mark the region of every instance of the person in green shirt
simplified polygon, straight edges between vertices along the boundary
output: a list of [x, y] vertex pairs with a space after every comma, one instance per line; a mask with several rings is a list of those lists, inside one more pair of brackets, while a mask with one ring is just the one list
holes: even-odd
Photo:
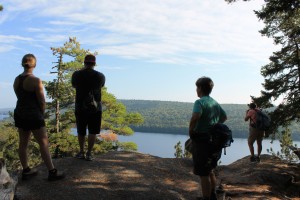
[[200, 77], [196, 82], [197, 90], [197, 94], [200, 99], [196, 100], [194, 104], [192, 117], [191, 118], [189, 128], [189, 135], [192, 141], [193, 145], [192, 155], [193, 159], [194, 169], [194, 174], [200, 176], [202, 193], [202, 197], [199, 199], [206, 200], [215, 200], [217, 199], [215, 190], [216, 186], [216, 178], [214, 172], [215, 167], [217, 166], [217, 161], [220, 159], [222, 151], [219, 152], [217, 157], [212, 155], [212, 147], [209, 130], [214, 124], [218, 123], [222, 123], [227, 120], [227, 115], [218, 102], [213, 99], [210, 95], [214, 85], [213, 81], [208, 77]]

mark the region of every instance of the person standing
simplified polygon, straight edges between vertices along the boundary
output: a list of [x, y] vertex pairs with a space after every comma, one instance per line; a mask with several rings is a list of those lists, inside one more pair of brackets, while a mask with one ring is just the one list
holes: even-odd
[[[259, 109], [255, 103], [252, 103], [248, 104], [249, 109], [246, 112], [245, 121], [251, 120], [249, 122], [249, 131], [248, 144], [251, 155], [250, 160], [252, 162], [260, 162], [260, 157], [262, 150], [262, 143], [264, 135], [264, 131], [256, 128], [256, 112], [260, 110]], [[257, 144], [257, 156], [255, 156], [254, 151], [254, 145], [253, 147], [255, 140]]]
[[222, 123], [227, 120], [227, 115], [218, 102], [213, 99], [210, 95], [214, 85], [213, 81], [208, 77], [200, 77], [196, 82], [197, 89], [196, 89], [199, 99], [195, 101], [193, 109], [193, 113], [190, 121], [189, 130], [189, 135], [192, 140], [192, 154], [194, 169], [194, 174], [200, 176], [202, 193], [203, 197], [198, 198], [204, 200], [216, 200], [217, 198], [215, 190], [216, 186], [216, 178], [214, 173], [214, 169], [216, 168], [218, 159], [220, 158], [222, 150], [218, 153], [219, 157], [212, 156], [212, 145], [210, 139], [210, 135], [209, 131], [212, 126], [217, 123]]
[[[76, 89], [75, 108], [75, 113], [77, 129], [80, 152], [76, 154], [75, 158], [81, 159], [85, 159], [89, 161], [93, 161], [92, 151], [96, 138], [96, 134], [100, 134], [101, 123], [102, 117], [101, 94], [101, 89], [105, 83], [105, 76], [100, 72], [94, 70], [96, 63], [96, 57], [93, 55], [86, 55], [84, 61], [84, 67], [79, 70], [74, 72], [72, 76], [72, 86]], [[86, 135], [86, 130], [88, 127], [88, 146], [86, 155], [84, 150]]]
[[49, 144], [47, 132], [46, 132], [44, 116], [45, 110], [45, 99], [42, 81], [38, 77], [34, 76], [33, 71], [36, 66], [36, 57], [32, 54], [26, 54], [22, 59], [22, 65], [24, 69], [23, 73], [17, 76], [15, 79], [13, 86], [17, 99], [16, 107], [14, 110], [14, 117], [15, 125], [18, 129], [19, 137], [19, 156], [21, 164], [23, 169], [22, 174], [22, 179], [27, 179], [32, 176], [37, 174], [37, 170], [31, 169], [28, 165], [28, 154], [27, 150], [30, 138], [32, 132], [39, 145], [40, 149], [41, 156], [45, 164], [49, 171], [48, 176], [48, 181], [53, 181], [61, 179], [65, 177], [64, 173], [57, 171], [53, 164], [49, 150], [48, 146]]

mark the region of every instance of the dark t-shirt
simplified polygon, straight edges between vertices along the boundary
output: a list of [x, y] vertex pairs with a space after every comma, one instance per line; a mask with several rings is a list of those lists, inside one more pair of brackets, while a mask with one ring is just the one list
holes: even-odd
[[86, 96], [88, 96], [89, 92], [93, 90], [94, 97], [97, 102], [101, 105], [101, 89], [104, 86], [105, 82], [105, 77], [102, 73], [95, 70], [91, 68], [84, 68], [82, 69], [74, 72], [72, 76], [72, 86], [76, 89], [75, 108], [75, 112], [80, 112], [82, 105], [83, 102]]

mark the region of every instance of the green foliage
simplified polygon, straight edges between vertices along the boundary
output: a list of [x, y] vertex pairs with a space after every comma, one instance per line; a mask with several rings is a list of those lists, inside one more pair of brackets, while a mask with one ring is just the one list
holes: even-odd
[[[71, 78], [74, 71], [82, 68], [85, 55], [87, 54], [91, 54], [91, 52], [82, 48], [79, 42], [74, 38], [69, 38], [69, 41], [65, 43], [62, 47], [55, 48], [51, 48], [53, 55], [58, 56], [58, 65], [52, 68], [56, 69], [57, 78], [52, 81], [45, 82], [45, 86], [47, 93], [47, 95], [52, 101], [48, 103], [48, 120], [47, 125], [50, 134], [51, 152], [69, 157], [74, 151], [78, 151], [78, 145], [74, 137], [69, 134], [71, 128], [75, 123], [74, 108], [73, 108], [75, 96], [75, 91], [71, 85]], [[133, 134], [133, 130], [128, 125], [137, 125], [143, 122], [143, 119], [141, 115], [137, 113], [128, 113], [125, 106], [121, 103], [116, 101], [116, 99], [113, 94], [108, 93], [106, 87], [101, 90], [102, 96], [103, 113], [102, 122], [102, 128], [105, 129], [111, 130], [115, 133], [123, 135], [128, 135]], [[103, 141], [95, 143], [94, 150], [95, 153], [102, 153], [112, 149], [116, 148], [116, 144], [112, 142]], [[63, 62], [63, 60], [67, 56], [69, 62]], [[92, 54], [97, 55], [97, 51]], [[128, 146], [124, 144], [124, 148]]]
[[137, 112], [132, 112], [128, 113], [124, 104], [118, 101], [117, 100], [114, 95], [108, 93], [106, 87], [102, 88], [102, 98], [103, 112], [102, 119], [103, 117], [102, 124], [102, 128], [105, 129], [111, 130], [115, 133], [119, 135], [129, 135], [133, 134], [133, 130], [128, 126], [130, 125], [137, 125], [142, 124], [144, 120], [142, 116], [142, 115]]
[[[57, 65], [53, 67], [54, 71], [50, 72], [57, 74], [56, 78], [52, 81], [44, 82], [48, 98], [52, 100], [47, 103], [47, 107], [48, 113], [47, 113], [51, 120], [49, 121], [48, 126], [50, 133], [63, 131], [64, 129], [68, 129], [70, 124], [74, 123], [74, 119], [73, 112], [70, 112], [70, 106], [74, 104], [75, 95], [75, 91], [71, 84], [71, 77], [74, 71], [82, 68], [85, 55], [91, 53], [87, 50], [81, 48], [80, 44], [75, 37], [70, 39], [61, 47], [51, 47], [52, 52], [54, 56], [57, 56], [58, 60]], [[60, 116], [63, 108], [65, 112], [65, 116]], [[68, 62], [64, 62], [63, 59], [68, 59]], [[94, 55], [98, 54], [94, 51]]]
[[73, 156], [73, 153], [79, 151], [79, 147], [77, 139], [77, 137], [71, 134], [67, 131], [63, 131], [65, 132], [55, 133], [51, 134], [49, 138], [50, 147], [49, 148], [53, 155], [58, 154], [64, 157], [69, 156]]
[[174, 156], [177, 158], [190, 158], [192, 157], [191, 153], [190, 153], [184, 149], [184, 151], [180, 141], [174, 146], [175, 150]]
[[[269, 113], [272, 120], [271, 129], [267, 132], [275, 135], [275, 133], [282, 134], [281, 139], [282, 150], [276, 154], [278, 156], [289, 161], [293, 160], [290, 151], [286, 145], [292, 143], [290, 131], [288, 130], [281, 131], [283, 127], [287, 127], [296, 122], [300, 122], [300, 40], [300, 0], [291, 0], [287, 1], [281, 0], [273, 0], [271, 1], [265, 1], [265, 3], [261, 10], [255, 12], [259, 20], [263, 21], [265, 25], [263, 29], [260, 32], [262, 35], [273, 39], [275, 45], [279, 45], [281, 48], [279, 51], [273, 52], [269, 59], [270, 63], [261, 68], [261, 74], [265, 77], [264, 88], [260, 97], [252, 97], [253, 101], [259, 105], [257, 106], [268, 108], [273, 107], [272, 101], [284, 98], [274, 110]], [[228, 2], [234, 2], [237, 0], [225, 0]]]
[[3, 7], [4, 6], [0, 5], [0, 11], [3, 11]]
[[[281, 132], [279, 140], [280, 142], [281, 150], [277, 152], [274, 152], [272, 148], [266, 150], [273, 155], [278, 157], [283, 160], [285, 160], [288, 162], [295, 162], [299, 161], [299, 159], [293, 152], [289, 147], [289, 146], [293, 146], [293, 141], [291, 138], [291, 134], [290, 130], [286, 128], [285, 130]], [[297, 148], [297, 145], [294, 146]]]
[[[164, 101], [140, 100], [118, 100], [126, 106], [128, 112], [137, 112], [141, 114], [144, 118], [144, 123], [138, 126], [134, 125], [129, 126], [136, 131], [142, 132], [163, 133], [181, 134], [188, 135], [188, 124], [192, 114], [193, 103], [178, 102]], [[248, 138], [248, 126], [249, 122], [244, 122], [245, 113], [248, 108], [246, 104], [222, 104], [222, 106], [226, 112], [228, 117], [226, 124], [230, 127], [233, 132], [233, 137], [238, 138]], [[300, 140], [300, 126], [296, 123], [292, 123], [289, 127], [292, 131], [294, 139]], [[272, 111], [273, 108], [268, 110]]]
[[175, 151], [174, 156], [177, 158], [183, 158], [183, 152], [180, 140], [175, 146], [174, 145]]
[[265, 78], [264, 87], [264, 91], [262, 91], [260, 97], [252, 97], [255, 102], [261, 107], [272, 107], [271, 101], [283, 98], [282, 102], [270, 114], [272, 121], [272, 132], [274, 133], [278, 131], [278, 127], [284, 127], [288, 126], [295, 121], [300, 121], [300, 72], [300, 52], [299, 48], [300, 42], [300, 0], [294, 0], [286, 1], [278, 0], [274, 0], [272, 1], [267, 1], [260, 11], [255, 11], [255, 13], [260, 20], [264, 22], [265, 26], [260, 32], [262, 35], [273, 39], [274, 44], [281, 46], [281, 50], [272, 53], [274, 54], [270, 56], [270, 63], [261, 68], [261, 73]]
[[118, 149], [124, 151], [137, 151], [138, 148], [136, 143], [132, 142], [118, 142]]
[[[17, 129], [11, 126], [11, 124], [1, 124], [0, 129], [0, 150], [3, 157], [5, 159], [8, 171], [11, 171], [22, 168], [19, 160], [18, 151], [19, 147], [18, 145], [19, 137]], [[34, 166], [41, 163], [41, 159], [39, 150], [39, 146], [35, 140], [31, 139], [29, 144], [28, 151], [29, 164], [30, 166]]]

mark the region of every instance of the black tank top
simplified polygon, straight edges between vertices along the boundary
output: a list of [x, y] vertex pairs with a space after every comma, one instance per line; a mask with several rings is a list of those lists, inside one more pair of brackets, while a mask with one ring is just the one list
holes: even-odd
[[19, 82], [19, 84], [16, 89], [17, 102], [15, 110], [15, 115], [16, 115], [21, 118], [35, 120], [39, 120], [44, 119], [43, 116], [42, 112], [39, 105], [37, 97], [35, 92], [27, 91], [23, 88], [23, 84], [24, 80], [30, 75], [26, 75], [24, 76], [20, 75], [18, 76]]

